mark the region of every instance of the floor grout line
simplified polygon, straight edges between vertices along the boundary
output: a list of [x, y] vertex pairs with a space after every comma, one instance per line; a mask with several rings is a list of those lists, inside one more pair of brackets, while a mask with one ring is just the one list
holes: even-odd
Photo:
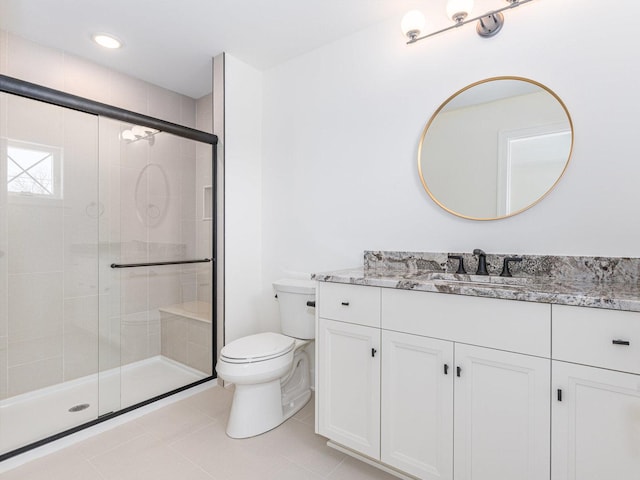
[[326, 478], [329, 479], [333, 473], [337, 471], [340, 467], [347, 459], [348, 458], [347, 455], [344, 455], [344, 456], [340, 462], [326, 475]]
[[86, 459], [84, 460], [90, 467], [101, 479], [106, 480], [106, 477], [100, 471], [89, 459]]
[[[142, 430], [141, 432], [132, 436], [126, 438], [126, 440], [119, 442], [111, 447], [101, 451], [99, 453], [85, 456], [85, 459], [90, 461], [96, 458], [101, 455], [108, 453], [145, 435], [149, 433], [140, 426]], [[94, 441], [100, 441], [96, 437], [92, 437], [72, 446], [66, 448], [75, 447], [82, 452], [82, 443], [95, 439]], [[128, 425], [128, 423], [115, 428], [115, 429], [105, 432], [101, 435], [112, 431], [123, 426]], [[136, 421], [134, 418], [130, 423], [134, 424]], [[60, 451], [64, 451], [64, 449]]]
[[172, 440], [167, 440], [167, 446], [173, 448], [179, 442], [185, 441], [187, 438], [192, 436], [209, 427], [213, 424], [220, 423], [215, 419], [211, 419], [213, 420], [204, 424], [199, 426], [193, 430]]
[[209, 477], [214, 480], [225, 480], [218, 477], [214, 476], [197, 463], [192, 460], [183, 454], [175, 448], [174, 448], [173, 444], [169, 444], [168, 447], [171, 450], [179, 456], [195, 467], [199, 470], [206, 474]]

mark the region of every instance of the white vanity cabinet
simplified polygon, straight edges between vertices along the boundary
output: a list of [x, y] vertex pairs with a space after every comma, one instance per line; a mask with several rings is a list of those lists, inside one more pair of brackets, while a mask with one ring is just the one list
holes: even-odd
[[541, 358], [414, 335], [382, 330], [381, 462], [422, 479], [549, 479], [549, 360]]
[[453, 342], [391, 331], [382, 330], [382, 399], [381, 422], [381, 461], [402, 471], [420, 478], [439, 479], [451, 479], [453, 472], [453, 378], [455, 374]]
[[319, 417], [319, 433], [343, 445], [373, 458], [379, 459], [380, 445], [380, 354], [380, 329], [341, 322], [321, 318], [318, 331], [319, 360], [318, 369], [321, 373], [319, 377], [318, 393], [321, 410]]
[[[320, 282], [318, 292], [318, 433], [337, 443], [401, 472], [423, 479], [476, 480], [548, 480], [550, 467], [550, 359], [550, 305]], [[363, 295], [368, 295], [369, 308], [362, 307]], [[376, 369], [381, 369], [377, 385], [374, 378]], [[376, 339], [381, 339], [380, 348], [375, 347]], [[380, 444], [374, 443], [377, 431]]]
[[456, 480], [540, 480], [549, 478], [550, 460], [550, 405], [549, 398], [550, 376], [550, 360], [543, 358], [456, 343], [455, 354], [456, 369], [461, 368], [460, 377], [455, 377], [455, 391], [454, 468]]
[[[381, 323], [383, 330], [382, 365], [382, 461], [422, 479], [489, 480], [513, 479], [526, 480], [549, 479], [550, 421], [550, 305], [404, 290], [382, 289]], [[385, 401], [387, 389], [393, 389], [393, 375], [421, 376], [425, 364], [438, 373], [431, 381], [431, 388], [440, 393], [442, 418], [433, 408], [427, 411], [420, 409], [417, 400], [412, 413], [417, 422], [405, 426], [385, 417], [391, 417], [403, 407]], [[389, 331], [400, 332], [409, 337], [437, 342], [443, 352], [447, 343], [451, 352], [442, 354], [439, 367], [424, 361], [393, 366], [393, 354], [383, 340]], [[407, 378], [405, 392], [395, 393], [395, 397], [423, 395], [428, 386], [415, 390], [416, 381]], [[437, 427], [431, 431], [420, 431], [417, 420]], [[392, 445], [418, 443], [405, 452]], [[423, 468], [409, 470], [412, 463]], [[453, 459], [453, 463], [445, 464], [443, 458]], [[386, 451], [385, 442], [393, 448]], [[437, 422], [447, 422], [446, 428]], [[427, 404], [437, 403], [433, 398]]]
[[554, 305], [553, 310], [552, 423], [552, 480], [637, 480], [640, 476], [640, 374], [640, 313]]
[[317, 340], [317, 368], [318, 433], [344, 446], [376, 459], [380, 456], [380, 319], [380, 290], [375, 288], [322, 283], [318, 291], [319, 313]]

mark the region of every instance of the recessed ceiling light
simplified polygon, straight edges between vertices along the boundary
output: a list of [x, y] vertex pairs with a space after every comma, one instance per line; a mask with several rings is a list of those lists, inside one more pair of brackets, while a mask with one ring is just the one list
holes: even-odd
[[103, 47], [110, 49], [116, 49], [122, 47], [122, 42], [116, 38], [110, 35], [101, 33], [99, 34], [93, 34], [92, 38], [94, 42]]

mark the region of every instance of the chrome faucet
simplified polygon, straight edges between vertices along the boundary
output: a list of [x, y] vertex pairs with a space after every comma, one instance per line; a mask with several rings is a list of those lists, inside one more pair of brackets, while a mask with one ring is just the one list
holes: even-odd
[[478, 256], [478, 267], [476, 273], [476, 275], [488, 275], [486, 260], [486, 254], [483, 250], [479, 249], [474, 249], [472, 254]]

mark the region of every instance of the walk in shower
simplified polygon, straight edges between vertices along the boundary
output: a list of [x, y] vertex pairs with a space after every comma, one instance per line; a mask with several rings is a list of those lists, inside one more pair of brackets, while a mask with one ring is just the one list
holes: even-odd
[[0, 460], [174, 391], [205, 381], [214, 375], [215, 296], [215, 136], [15, 80], [0, 75], [0, 310]]

